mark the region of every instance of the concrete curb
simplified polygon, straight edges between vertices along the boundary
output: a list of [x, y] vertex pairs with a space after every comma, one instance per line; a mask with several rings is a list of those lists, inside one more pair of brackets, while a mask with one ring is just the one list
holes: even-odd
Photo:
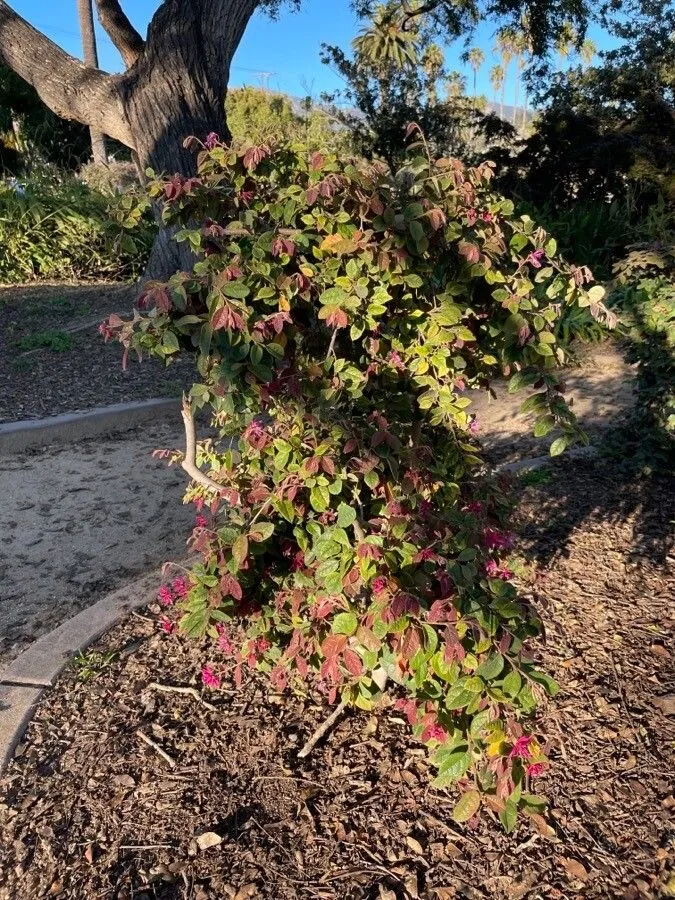
[[179, 413], [181, 402], [177, 399], [153, 399], [146, 401], [136, 401], [97, 408], [80, 412], [68, 413], [53, 417], [0, 424], [0, 455], [18, 454], [27, 450], [50, 444], [76, 443], [82, 439], [123, 432], [145, 423], [161, 421]]
[[151, 602], [162, 582], [161, 570], [157, 570], [133, 581], [104, 597], [92, 606], [84, 610], [33, 643], [0, 673], [0, 773], [13, 756], [37, 703], [44, 691], [53, 685], [55, 680], [74, 653], [84, 649], [121, 619], [129, 610], [142, 607]]
[[548, 455], [529, 458], [515, 462], [502, 464], [495, 467], [493, 471], [499, 474], [505, 473], [510, 474], [518, 473], [523, 471], [534, 470], [550, 465], [558, 461], [564, 461], [568, 459], [591, 459], [597, 457], [598, 451], [595, 446], [573, 448], [567, 451], [562, 456], [554, 457]]

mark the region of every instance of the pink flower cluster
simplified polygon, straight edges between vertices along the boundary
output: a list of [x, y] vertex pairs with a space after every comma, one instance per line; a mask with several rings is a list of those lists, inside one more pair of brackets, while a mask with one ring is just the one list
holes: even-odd
[[201, 675], [202, 683], [207, 687], [214, 689], [220, 688], [221, 683], [221, 679], [213, 670], [210, 666], [206, 665], [202, 667]]
[[157, 596], [160, 604], [165, 607], [172, 606], [176, 600], [184, 598], [188, 593], [190, 588], [188, 580], [185, 576], [181, 576], [174, 579], [170, 585], [164, 585], [160, 588]]
[[498, 550], [509, 550], [513, 548], [515, 540], [514, 534], [503, 532], [489, 527], [484, 530], [483, 537], [483, 541], [486, 548]]
[[383, 592], [387, 585], [387, 580], [383, 577], [379, 576], [374, 579], [371, 584], [371, 587], [374, 594], [378, 594]]
[[505, 566], [500, 566], [498, 562], [490, 558], [485, 565], [485, 572], [489, 578], [498, 579], [506, 581], [511, 579], [513, 577], [513, 573]]

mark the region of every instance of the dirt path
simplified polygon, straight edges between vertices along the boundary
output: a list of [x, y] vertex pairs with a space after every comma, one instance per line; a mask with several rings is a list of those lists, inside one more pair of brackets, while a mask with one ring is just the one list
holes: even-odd
[[[609, 342], [599, 345], [586, 345], [579, 350], [578, 367], [570, 368], [564, 378], [567, 400], [572, 399], [572, 408], [592, 441], [597, 440], [601, 433], [621, 422], [634, 405], [633, 371], [614, 344]], [[524, 392], [514, 395], [508, 394], [505, 385], [496, 385], [497, 400], [493, 400], [485, 391], [474, 395], [472, 410], [477, 415], [480, 428], [479, 435], [493, 462], [509, 462], [527, 457], [547, 454], [551, 438], [539, 439], [532, 437], [533, 417], [520, 413], [520, 406], [528, 394]]]
[[154, 448], [180, 446], [181, 434], [167, 426], [155, 426], [100, 442], [90, 440], [69, 448], [51, 449], [17, 458], [0, 458], [0, 665], [30, 642], [134, 575], [184, 554], [186, 533], [192, 521], [192, 510], [180, 505], [186, 477], [181, 471], [151, 457]]

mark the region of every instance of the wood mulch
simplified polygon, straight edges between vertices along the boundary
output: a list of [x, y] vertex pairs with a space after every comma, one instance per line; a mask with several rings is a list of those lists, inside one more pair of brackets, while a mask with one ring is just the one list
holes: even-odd
[[[97, 329], [101, 321], [114, 311], [129, 316], [133, 301], [133, 288], [123, 284], [42, 284], [0, 288], [0, 423], [32, 418], [39, 418], [116, 403], [180, 395], [182, 389], [194, 381], [192, 364], [188, 361], [166, 368], [160, 360], [144, 360], [142, 364], [130, 357], [128, 369], [122, 370], [122, 349], [117, 342], [105, 345]], [[60, 341], [60, 349], [28, 346], [31, 342], [50, 335]]]
[[470, 828], [451, 822], [452, 796], [431, 790], [425, 754], [394, 710], [345, 716], [305, 761], [296, 752], [327, 712], [306, 699], [267, 695], [262, 681], [252, 675], [238, 692], [228, 683], [221, 692], [194, 695], [159, 691], [151, 683], [198, 686], [199, 667], [215, 652], [158, 631], [154, 609], [115, 628], [96, 648], [117, 655], [84, 683], [73, 666], [41, 704], [14, 761], [0, 783], [0, 898], [147, 899], [151, 898], [400, 900], [404, 898], [538, 900], [634, 900], [675, 896], [675, 863], [673, 856], [675, 685], [672, 642], [674, 581], [668, 530], [674, 517], [672, 481], [625, 478], [594, 465], [559, 463], [522, 492], [519, 513], [522, 525], [523, 584], [540, 605], [549, 632], [541, 660], [563, 686], [558, 698], [543, 710], [540, 725], [550, 741], [553, 771], [540, 782], [551, 803], [547, 826], [537, 831], [526, 820], [508, 837], [488, 815]]

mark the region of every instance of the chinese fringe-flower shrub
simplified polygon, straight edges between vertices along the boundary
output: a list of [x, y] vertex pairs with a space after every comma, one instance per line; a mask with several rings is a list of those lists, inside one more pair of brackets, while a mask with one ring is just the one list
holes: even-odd
[[[200, 154], [198, 178], [152, 182], [152, 197], [165, 199], [165, 217], [199, 256], [192, 272], [179, 272], [166, 284], [148, 284], [132, 323], [113, 317], [102, 329], [129, 348], [173, 360], [181, 353], [193, 353], [200, 378], [184, 405], [188, 452], [172, 456], [195, 478], [185, 497], [201, 510], [190, 541], [203, 560], [192, 570], [187, 595], [175, 599], [183, 632], [213, 637], [213, 652], [202, 672], [204, 683], [215, 688], [229, 667], [238, 682], [246, 665], [268, 673], [274, 690], [312, 690], [367, 711], [391, 695], [431, 754], [438, 788], [456, 784], [463, 793], [454, 814], [460, 822], [475, 816], [484, 801], [498, 811], [505, 827], [512, 828], [519, 808], [536, 816], [543, 803], [528, 792], [530, 779], [547, 768], [544, 751], [526, 725], [542, 689], [554, 693], [556, 684], [536, 667], [524, 644], [540, 630], [537, 615], [518, 595], [506, 560], [513, 538], [503, 530], [504, 498], [484, 478], [467, 391], [502, 375], [535, 391], [523, 406], [535, 414], [535, 433], [552, 435], [554, 455], [582, 436], [562, 396], [556, 365], [564, 360], [553, 333], [563, 306], [576, 305], [602, 312], [602, 288], [585, 286], [589, 275], [557, 259], [555, 242], [526, 217], [514, 218], [512, 203], [490, 191], [491, 166], [466, 170], [457, 160], [416, 158], [394, 176], [378, 166], [360, 167], [296, 148], [233, 150], [210, 137]], [[194, 446], [193, 411], [207, 406], [218, 436]], [[234, 620], [245, 623], [246, 639], [236, 644]]]

